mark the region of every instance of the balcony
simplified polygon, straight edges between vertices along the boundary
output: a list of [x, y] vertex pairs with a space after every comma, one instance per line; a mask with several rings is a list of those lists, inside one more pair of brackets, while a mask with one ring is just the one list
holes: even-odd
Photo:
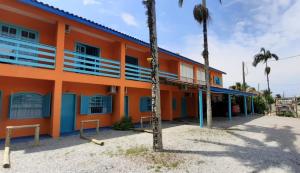
[[53, 69], [55, 68], [55, 64], [56, 48], [51, 46], [33, 42], [30, 42], [18, 39], [10, 38], [11, 37], [0, 36], [0, 63], [11, 64], [19, 65], [24, 66], [38, 67], [41, 68]]
[[[125, 69], [125, 75], [127, 80], [134, 80], [138, 81], [151, 82], [151, 70], [152, 69], [130, 64], [126, 64]], [[159, 71], [159, 76], [160, 78], [164, 78], [170, 80], [178, 80], [178, 75], [175, 74], [162, 71]]]
[[64, 70], [70, 72], [100, 76], [103, 76], [116, 78], [120, 78], [120, 62], [118, 61], [96, 56], [92, 56], [66, 50], [63, 52], [65, 53], [64, 60]]

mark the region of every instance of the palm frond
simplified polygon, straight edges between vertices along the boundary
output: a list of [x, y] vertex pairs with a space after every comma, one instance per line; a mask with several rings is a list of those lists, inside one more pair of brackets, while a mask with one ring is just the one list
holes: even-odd
[[271, 54], [271, 55], [277, 62], [279, 59], [279, 57], [275, 54]]
[[254, 59], [252, 64], [255, 68], [260, 62], [264, 62], [265, 60], [265, 55], [261, 53], [257, 54], [254, 56]]
[[271, 70], [271, 68], [270, 67], [266, 67], [265, 70], [265, 74], [268, 75], [270, 74]]
[[266, 52], [265, 48], [262, 47], [260, 51], [261, 53], [265, 54]]
[[198, 4], [196, 5], [195, 6], [193, 12], [195, 20], [200, 24], [202, 24], [204, 20], [209, 20], [210, 18], [209, 12], [207, 8], [205, 8], [202, 4]]
[[182, 7], [183, 5], [183, 1], [185, 0], [179, 0], [178, 3], [179, 7]]

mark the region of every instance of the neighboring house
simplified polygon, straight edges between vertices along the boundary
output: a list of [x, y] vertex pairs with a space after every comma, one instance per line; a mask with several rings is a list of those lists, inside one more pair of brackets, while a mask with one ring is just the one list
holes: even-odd
[[[151, 111], [151, 90], [150, 65], [147, 59], [150, 55], [149, 50], [149, 44], [130, 36], [34, 0], [3, 1], [0, 6], [0, 138], [5, 137], [5, 127], [9, 125], [41, 124], [41, 134], [47, 134], [57, 137], [62, 133], [71, 132], [80, 128], [80, 121], [87, 119], [99, 119], [102, 126], [110, 126], [124, 116], [130, 116], [135, 123], [139, 121], [141, 116], [150, 115]], [[159, 49], [159, 55], [161, 90], [162, 120], [171, 120], [175, 118], [198, 116], [199, 94], [205, 82], [203, 64], [163, 49]], [[224, 72], [210, 67], [212, 89], [218, 89], [218, 93], [222, 92], [223, 81], [222, 76]], [[32, 134], [31, 130], [15, 131], [14, 136], [24, 136]]]

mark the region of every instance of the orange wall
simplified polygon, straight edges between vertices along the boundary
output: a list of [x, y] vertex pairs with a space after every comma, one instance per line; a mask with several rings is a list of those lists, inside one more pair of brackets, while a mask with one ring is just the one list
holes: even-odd
[[[214, 71], [210, 71], [210, 74], [211, 78], [210, 76], [211, 84], [212, 86], [219, 87], [223, 87], [223, 82], [222, 73]], [[222, 85], [218, 85], [214, 84], [214, 76], [218, 76], [221, 80], [222, 84], [221, 82]]]
[[129, 115], [134, 123], [136, 123], [140, 122], [141, 115], [142, 116], [151, 116], [151, 112], [140, 112], [140, 98], [146, 96], [151, 96], [151, 90], [149, 89], [143, 89], [129, 88], [128, 87], [127, 92], [129, 103]]
[[[4, 138], [6, 130], [5, 129], [6, 126], [18, 125], [39, 124], [41, 125], [40, 133], [43, 134], [49, 134], [50, 124], [50, 118], [30, 119], [24, 119], [10, 120], [9, 117], [9, 105], [10, 95], [14, 93], [23, 92], [32, 92], [44, 95], [50, 93], [52, 93], [53, 83], [54, 82], [48, 81], [37, 80], [17, 78], [0, 77], [1, 84], [0, 85], [0, 89], [2, 92], [2, 103], [1, 107], [2, 107], [0, 114], [1, 115], [0, 126], [0, 138]], [[20, 129], [22, 130], [17, 130], [13, 132], [13, 136], [26, 136], [35, 134], [33, 129]]]
[[9, 11], [0, 10], [0, 17], [1, 15], [0, 22], [2, 22], [8, 24], [10, 24], [27, 29], [33, 30], [39, 32], [39, 42], [45, 44], [55, 46], [55, 42], [56, 26], [55, 24], [51, 24], [38, 20], [28, 17], [16, 14], [17, 13], [7, 12]]
[[[63, 93], [71, 93], [76, 94], [76, 104], [77, 102], [76, 109], [76, 129], [79, 130], [80, 128], [80, 121], [84, 120], [97, 119], [100, 121], [100, 126], [103, 127], [107, 126], [111, 126], [111, 122], [112, 114], [102, 114], [82, 115], [80, 113], [80, 96], [83, 95], [88, 96], [92, 96], [97, 94], [104, 95], [109, 95], [107, 86], [95, 85], [82, 84], [65, 82], [63, 84]], [[94, 124], [86, 124], [85, 127], [90, 128], [94, 128], [97, 126]], [[114, 106], [114, 102], [115, 100], [113, 95], [113, 112], [115, 108], [116, 109]]]

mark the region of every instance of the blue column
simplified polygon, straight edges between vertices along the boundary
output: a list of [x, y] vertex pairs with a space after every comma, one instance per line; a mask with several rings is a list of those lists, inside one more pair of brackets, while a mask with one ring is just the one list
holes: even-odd
[[253, 116], [255, 112], [254, 111], [254, 98], [255, 97], [251, 96], [251, 106], [252, 114]]
[[199, 105], [199, 114], [200, 124], [200, 128], [203, 128], [203, 101], [202, 90], [199, 90], [198, 95], [199, 103], [198, 101]]
[[244, 96], [244, 108], [245, 116], [247, 116], [247, 96]]
[[232, 95], [228, 94], [228, 117], [230, 121], [232, 118], [232, 111], [231, 100], [231, 96]]

